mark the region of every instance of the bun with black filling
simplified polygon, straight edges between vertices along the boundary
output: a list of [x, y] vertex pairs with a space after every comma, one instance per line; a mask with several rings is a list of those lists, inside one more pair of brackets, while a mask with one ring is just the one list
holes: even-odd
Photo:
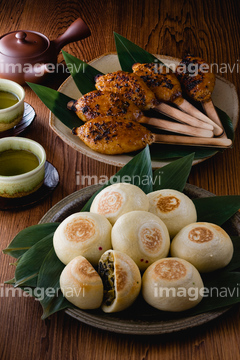
[[125, 309], [131, 305], [135, 300], [140, 292], [141, 286], [141, 277], [139, 269], [135, 263], [128, 255], [118, 251], [114, 250], [108, 250], [100, 258], [98, 271], [101, 278], [102, 278], [104, 289], [104, 297], [102, 305], [102, 310], [107, 313], [117, 312]]

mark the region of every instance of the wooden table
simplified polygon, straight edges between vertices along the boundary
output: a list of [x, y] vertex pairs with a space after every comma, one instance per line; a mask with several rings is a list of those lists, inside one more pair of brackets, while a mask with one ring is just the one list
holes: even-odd
[[[0, 4], [0, 23], [1, 35], [12, 30], [25, 29], [40, 31], [53, 40], [62, 33], [80, 15], [91, 28], [92, 36], [80, 42], [65, 46], [66, 51], [87, 61], [109, 51], [115, 51], [113, 31], [120, 33], [150, 52], [180, 57], [189, 52], [207, 59], [209, 62], [239, 64], [239, 19], [240, 11], [239, 2], [210, 0], [209, 1], [157, 0], [140, 1], [98, 0], [67, 1], [53, 0], [38, 1], [2, 0]], [[125, 336], [102, 331], [83, 324], [61, 312], [44, 321], [40, 319], [42, 312], [41, 306], [33, 298], [3, 297], [3, 282], [13, 276], [14, 268], [8, 265], [13, 259], [1, 254], [0, 292], [1, 296], [0, 317], [0, 360], [31, 359], [70, 359], [166, 359], [240, 359], [240, 318], [238, 307], [211, 323], [193, 330], [168, 336], [144, 337]], [[50, 197], [30, 209], [7, 212], [0, 212], [1, 234], [1, 249], [5, 248], [15, 235], [24, 228], [37, 223], [46, 212], [61, 199], [82, 187], [76, 183], [76, 173], [94, 175], [113, 175], [118, 169], [112, 166], [95, 161], [85, 157], [69, 147], [53, 133], [48, 124], [49, 111], [29, 88], [26, 88], [26, 100], [35, 108], [37, 115], [33, 125], [21, 135], [36, 140], [46, 148], [48, 160], [58, 169], [60, 176], [60, 184]], [[234, 148], [219, 154], [192, 169], [189, 182], [219, 195], [240, 194], [240, 146], [238, 129], [236, 133]], [[233, 82], [240, 92], [239, 70], [221, 75]], [[57, 89], [63, 78], [54, 77], [48, 85]], [[61, 54], [58, 61], [64, 61]]]

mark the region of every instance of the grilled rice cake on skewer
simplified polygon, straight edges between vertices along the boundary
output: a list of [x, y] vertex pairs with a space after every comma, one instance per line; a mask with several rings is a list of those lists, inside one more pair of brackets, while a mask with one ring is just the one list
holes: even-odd
[[[115, 93], [119, 93], [124, 96], [128, 100], [130, 100], [135, 103], [136, 106], [143, 111], [153, 109], [159, 112], [163, 113], [161, 109], [161, 103], [160, 105], [154, 94], [140, 77], [135, 74], [122, 71], [118, 71], [104, 75], [100, 75], [95, 78], [96, 82], [95, 86], [98, 90], [103, 91], [109, 91]], [[209, 129], [209, 125], [213, 129], [212, 125], [205, 123], [200, 120], [195, 118], [190, 115], [183, 112], [166, 104], [165, 103], [165, 108], [164, 113], [170, 117], [176, 120], [194, 127], [204, 127]]]
[[79, 118], [85, 122], [100, 116], [112, 116], [110, 117], [120, 116], [126, 120], [129, 120], [147, 124], [163, 130], [192, 136], [205, 137], [213, 137], [213, 130], [202, 129], [179, 123], [161, 119], [151, 118], [145, 117], [142, 111], [131, 101], [125, 98], [121, 95], [117, 93], [103, 92], [97, 90], [88, 93], [84, 95], [79, 99], [75, 101], [73, 100], [68, 103], [68, 108], [76, 113]]
[[211, 99], [211, 95], [213, 91], [215, 84], [215, 75], [209, 71], [210, 66], [202, 59], [198, 57], [194, 57], [190, 55], [185, 56], [176, 69], [176, 73], [184, 89], [189, 96], [196, 101], [201, 103], [208, 117], [213, 120], [216, 124], [222, 128], [222, 137], [227, 137], [225, 133], [220, 119], [215, 108], [213, 103]]
[[72, 130], [73, 134], [77, 135], [83, 142], [93, 150], [105, 154], [110, 154], [110, 155], [126, 153], [136, 151], [144, 148], [147, 144], [151, 144], [153, 141], [153, 136], [151, 132], [143, 126], [136, 122], [122, 119], [119, 117], [99, 117], [85, 123], [85, 124]]
[[83, 126], [72, 129], [73, 134], [78, 136], [85, 144], [93, 150], [104, 154], [113, 155], [126, 153], [136, 151], [144, 148], [147, 144], [151, 145], [152, 143], [175, 144], [214, 147], [223, 148], [230, 147], [232, 143], [230, 139], [216, 138], [204, 138], [183, 136], [167, 135], [155, 134], [150, 131], [140, 124], [134, 121], [130, 121], [122, 119], [119, 117], [98, 117], [91, 121], [87, 121]]
[[147, 63], [143, 64], [137, 63], [132, 66], [133, 72], [137, 75], [142, 78], [147, 85], [154, 93], [158, 101], [162, 102], [158, 107], [159, 109], [160, 105], [163, 113], [166, 108], [166, 111], [169, 111], [169, 107], [166, 106], [165, 103], [172, 103], [179, 107], [183, 111], [207, 123], [212, 125], [214, 128], [214, 133], [217, 137], [222, 134], [222, 128], [217, 125], [209, 118], [190, 103], [182, 97], [182, 92], [181, 85], [175, 74], [173, 73], [171, 69], [159, 63]]

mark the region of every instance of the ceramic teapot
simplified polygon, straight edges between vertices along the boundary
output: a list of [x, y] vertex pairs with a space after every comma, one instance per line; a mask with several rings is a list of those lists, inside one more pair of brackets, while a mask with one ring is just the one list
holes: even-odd
[[39, 32], [24, 30], [10, 32], [0, 37], [0, 78], [10, 79], [22, 85], [27, 81], [37, 83], [42, 82], [49, 73], [54, 71], [57, 63], [57, 57], [61, 49], [66, 45], [72, 42], [80, 40], [90, 36], [91, 33], [88, 27], [81, 18], [74, 21], [66, 31], [66, 32], [56, 39], [51, 41], [44, 35]]

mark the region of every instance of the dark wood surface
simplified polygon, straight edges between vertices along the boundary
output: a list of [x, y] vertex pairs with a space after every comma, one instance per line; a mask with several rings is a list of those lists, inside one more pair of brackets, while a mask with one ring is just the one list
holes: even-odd
[[[198, 0], [193, 1], [177, 0], [154, 1], [114, 0], [110, 1], [94, 0], [70, 1], [51, 0], [39, 1], [2, 0], [0, 4], [0, 34], [19, 29], [27, 29], [41, 32], [53, 39], [62, 34], [77, 17], [81, 16], [91, 28], [92, 36], [80, 42], [67, 45], [64, 50], [87, 61], [109, 51], [115, 51], [113, 31], [120, 33], [150, 52], [180, 57], [189, 52], [202, 57], [210, 62], [233, 64], [239, 62], [239, 21], [240, 9], [239, 2], [210, 0], [206, 1]], [[101, 331], [80, 323], [62, 312], [54, 315], [45, 321], [41, 321], [42, 307], [32, 298], [6, 296], [6, 291], [3, 287], [3, 281], [14, 276], [14, 268], [8, 265], [13, 259], [1, 253], [0, 294], [0, 360], [29, 359], [106, 359], [152, 359], [231, 359], [235, 360], [240, 358], [240, 335], [239, 307], [235, 308], [214, 322], [188, 332], [161, 337], [136, 337], [119, 335]], [[24, 228], [37, 223], [46, 212], [61, 199], [82, 187], [76, 183], [76, 172], [85, 175], [112, 175], [117, 171], [115, 167], [86, 158], [69, 147], [50, 130], [48, 123], [49, 111], [31, 90], [26, 87], [26, 100], [35, 108], [37, 116], [31, 127], [21, 135], [39, 141], [46, 150], [48, 160], [58, 169], [60, 176], [60, 184], [50, 197], [30, 209], [20, 211], [0, 212], [0, 227], [1, 249], [5, 248], [15, 235]], [[194, 167], [189, 178], [189, 182], [219, 195], [240, 194], [240, 157], [239, 130], [237, 130], [234, 147]], [[221, 76], [233, 82], [240, 93], [239, 72], [236, 68], [233, 73], [229, 72]], [[57, 89], [66, 75], [51, 78], [47, 85]], [[59, 55], [59, 62], [63, 61], [62, 55]]]

